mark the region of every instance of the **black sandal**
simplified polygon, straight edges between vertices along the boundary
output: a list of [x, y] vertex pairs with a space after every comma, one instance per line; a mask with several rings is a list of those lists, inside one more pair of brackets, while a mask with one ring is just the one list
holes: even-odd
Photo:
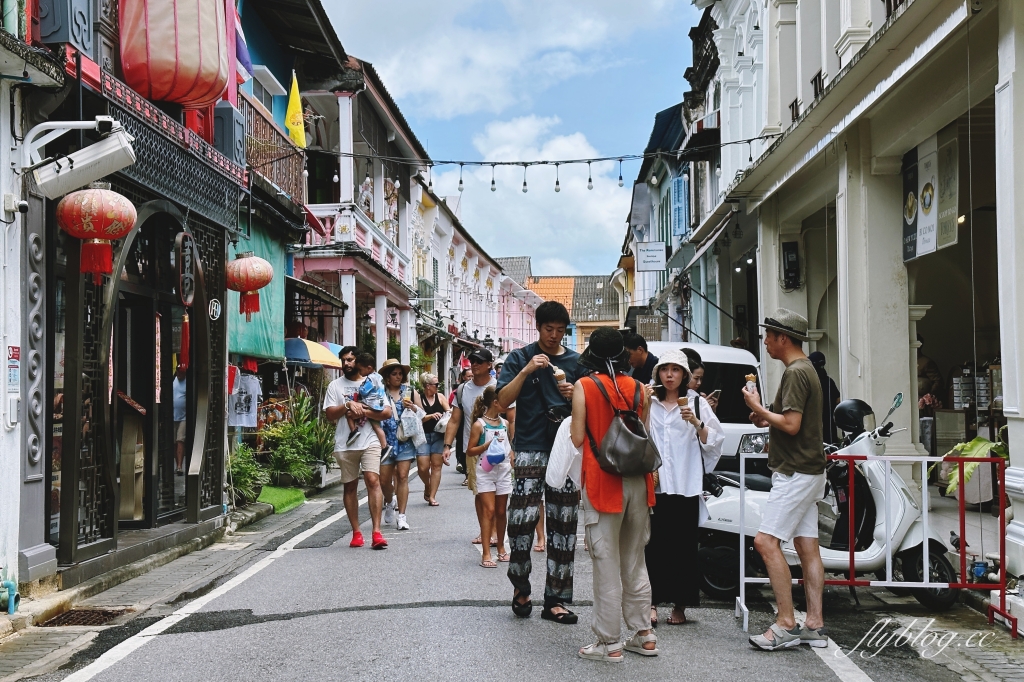
[[520, 595], [517, 591], [514, 595], [511, 603], [513, 612], [517, 617], [526, 618], [530, 616], [532, 612], [532, 600], [528, 600], [524, 602], [517, 601]]
[[[556, 604], [549, 608], [544, 608], [541, 615], [542, 619], [549, 620], [561, 624], [576, 624], [578, 621], [578, 615], [572, 612], [563, 604]], [[565, 610], [560, 613], [551, 612], [553, 608], [560, 608]]]

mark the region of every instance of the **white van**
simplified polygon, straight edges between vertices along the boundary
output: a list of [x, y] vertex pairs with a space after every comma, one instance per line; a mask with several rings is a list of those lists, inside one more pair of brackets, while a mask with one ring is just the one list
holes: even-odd
[[716, 414], [722, 424], [726, 436], [722, 448], [722, 458], [715, 470], [722, 471], [738, 471], [738, 451], [741, 439], [746, 434], [765, 433], [768, 429], [755, 427], [749, 420], [750, 411], [743, 399], [741, 391], [746, 382], [746, 374], [757, 374], [758, 390], [763, 393], [763, 373], [759, 362], [750, 351], [727, 346], [682, 342], [648, 342], [648, 351], [659, 358], [668, 350], [691, 349], [700, 354], [705, 373], [700, 392], [706, 394], [721, 389], [721, 393]]

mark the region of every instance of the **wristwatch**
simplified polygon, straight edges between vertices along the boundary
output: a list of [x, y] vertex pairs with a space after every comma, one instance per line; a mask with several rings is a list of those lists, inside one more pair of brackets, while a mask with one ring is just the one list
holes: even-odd
[[453, 447], [452, 444], [445, 443], [444, 446], [446, 448], [450, 449]]
[[704, 429], [705, 427], [705, 422], [703, 421], [701, 421], [697, 429], [698, 431]]

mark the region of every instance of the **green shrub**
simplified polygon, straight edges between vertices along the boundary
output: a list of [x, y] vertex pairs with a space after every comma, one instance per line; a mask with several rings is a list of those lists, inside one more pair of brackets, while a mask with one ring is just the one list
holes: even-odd
[[293, 395], [291, 402], [291, 419], [265, 427], [260, 434], [271, 453], [270, 462], [270, 471], [275, 482], [279, 482], [281, 474], [287, 474], [300, 483], [307, 483], [312, 477], [318, 462], [324, 462], [330, 470], [333, 461], [334, 439], [334, 425], [318, 417], [315, 403], [307, 394], [299, 392]]
[[254, 501], [260, 493], [262, 487], [270, 482], [270, 474], [257, 460], [253, 451], [249, 446], [243, 443], [238, 445], [229, 456], [229, 472], [231, 485], [234, 490], [235, 501], [250, 502]]

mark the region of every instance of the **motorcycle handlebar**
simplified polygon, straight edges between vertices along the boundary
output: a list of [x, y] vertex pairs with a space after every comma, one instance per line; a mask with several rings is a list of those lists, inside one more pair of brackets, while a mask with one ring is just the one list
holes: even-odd
[[891, 435], [891, 431], [894, 425], [893, 422], [889, 422], [877, 430], [877, 435], [880, 437], [888, 437]]

